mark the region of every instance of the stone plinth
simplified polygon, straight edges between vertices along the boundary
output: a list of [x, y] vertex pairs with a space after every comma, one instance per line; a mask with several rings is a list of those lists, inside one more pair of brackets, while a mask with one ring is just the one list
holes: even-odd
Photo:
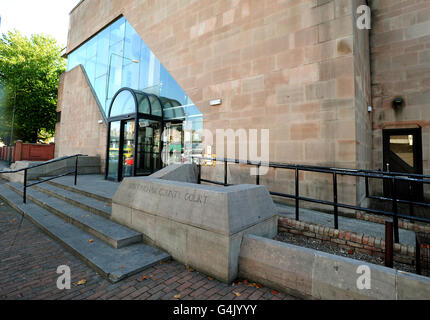
[[175, 259], [200, 271], [224, 282], [232, 282], [237, 276], [239, 251], [243, 235], [248, 233], [273, 238], [277, 232], [277, 219], [275, 207], [268, 191], [264, 186], [240, 185], [227, 187], [209, 186], [177, 181], [173, 181], [150, 177], [127, 178], [122, 182], [113, 199], [112, 212], [112, 219], [142, 233], [147, 242], [166, 251]]

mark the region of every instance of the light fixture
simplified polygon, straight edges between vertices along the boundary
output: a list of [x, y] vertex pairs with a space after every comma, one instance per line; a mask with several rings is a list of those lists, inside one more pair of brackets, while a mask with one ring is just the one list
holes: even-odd
[[404, 103], [404, 102], [403, 98], [399, 97], [397, 97], [394, 99], [392, 104], [394, 109], [396, 110], [402, 107]]
[[222, 103], [222, 99], [215, 99], [210, 101], [210, 106], [214, 106], [221, 105]]

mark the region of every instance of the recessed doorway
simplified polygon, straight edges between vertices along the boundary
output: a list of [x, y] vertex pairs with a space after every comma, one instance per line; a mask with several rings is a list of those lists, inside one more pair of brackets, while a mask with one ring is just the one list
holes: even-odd
[[[411, 129], [389, 129], [383, 130], [383, 151], [384, 171], [403, 173], [419, 174], [423, 174], [422, 145], [422, 141], [421, 128], [413, 128]], [[423, 199], [423, 184], [419, 182], [396, 181], [395, 188], [397, 199], [420, 201]], [[392, 187], [389, 180], [384, 180], [384, 195], [391, 198], [392, 194]]]

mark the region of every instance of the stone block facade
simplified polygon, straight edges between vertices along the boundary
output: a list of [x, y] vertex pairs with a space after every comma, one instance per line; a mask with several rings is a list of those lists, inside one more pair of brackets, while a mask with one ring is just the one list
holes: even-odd
[[79, 66], [70, 71], [63, 74], [60, 79], [57, 112], [61, 112], [61, 120], [56, 126], [56, 133], [55, 137], [56, 141], [55, 157], [69, 156], [78, 153], [100, 158], [100, 167], [103, 171], [106, 157], [107, 129], [104, 118], [99, 108], [97, 100], [91, 88], [83, 68]]
[[[430, 8], [430, 2], [424, 0], [416, 1], [386, 0], [372, 1], [373, 25], [371, 36], [372, 96], [374, 109], [373, 120], [373, 159], [372, 166], [376, 169], [384, 168], [382, 148], [382, 130], [400, 128], [422, 128], [423, 174], [430, 174], [430, 151], [429, 147], [430, 121]], [[392, 107], [392, 100], [397, 97], [401, 97], [405, 100], [403, 108], [396, 110]], [[425, 194], [428, 198], [430, 190], [425, 187]], [[378, 184], [375, 189], [381, 188]]]
[[[371, 1], [373, 30], [361, 30], [356, 27], [357, 7], [368, 2], [364, 0], [275, 0], [271, 1], [249, 0], [192, 0], [146, 1], [84, 0], [71, 12], [68, 54], [120, 16], [125, 17], [203, 114], [204, 128], [215, 133], [216, 129], [270, 129], [270, 161], [362, 169], [381, 168], [382, 154], [381, 129], [387, 126], [423, 126], [424, 173], [429, 173], [428, 123], [429, 85], [429, 41], [430, 5], [427, 1], [381, 0]], [[62, 110], [62, 121], [57, 127], [57, 155], [78, 152], [106, 157], [106, 123], [97, 123], [102, 117], [81, 69], [77, 68], [65, 74], [62, 79], [65, 88], [60, 87], [59, 110]], [[301, 195], [332, 201], [331, 176], [305, 172], [300, 177]], [[364, 180], [339, 176], [339, 201], [350, 204], [363, 204], [366, 200], [364, 194]], [[293, 191], [294, 173], [284, 170], [270, 170], [261, 180], [271, 191]], [[403, 94], [408, 105], [403, 112], [396, 115], [390, 107], [392, 97]], [[232, 182], [253, 179], [244, 167], [231, 167]], [[206, 168], [202, 174], [206, 177], [220, 176], [222, 169]], [[210, 107], [209, 100], [222, 98], [222, 106]], [[368, 106], [373, 106], [374, 113], [368, 113]]]

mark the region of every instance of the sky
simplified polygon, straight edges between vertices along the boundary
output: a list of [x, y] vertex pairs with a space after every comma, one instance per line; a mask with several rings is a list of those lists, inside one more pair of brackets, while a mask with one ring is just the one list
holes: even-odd
[[0, 14], [1, 20], [0, 29], [0, 33], [4, 33], [15, 28], [25, 35], [29, 36], [34, 33], [41, 33], [52, 36], [57, 39], [58, 43], [63, 47], [67, 45], [67, 40], [69, 20], [69, 13], [81, 0], [0, 0]]

